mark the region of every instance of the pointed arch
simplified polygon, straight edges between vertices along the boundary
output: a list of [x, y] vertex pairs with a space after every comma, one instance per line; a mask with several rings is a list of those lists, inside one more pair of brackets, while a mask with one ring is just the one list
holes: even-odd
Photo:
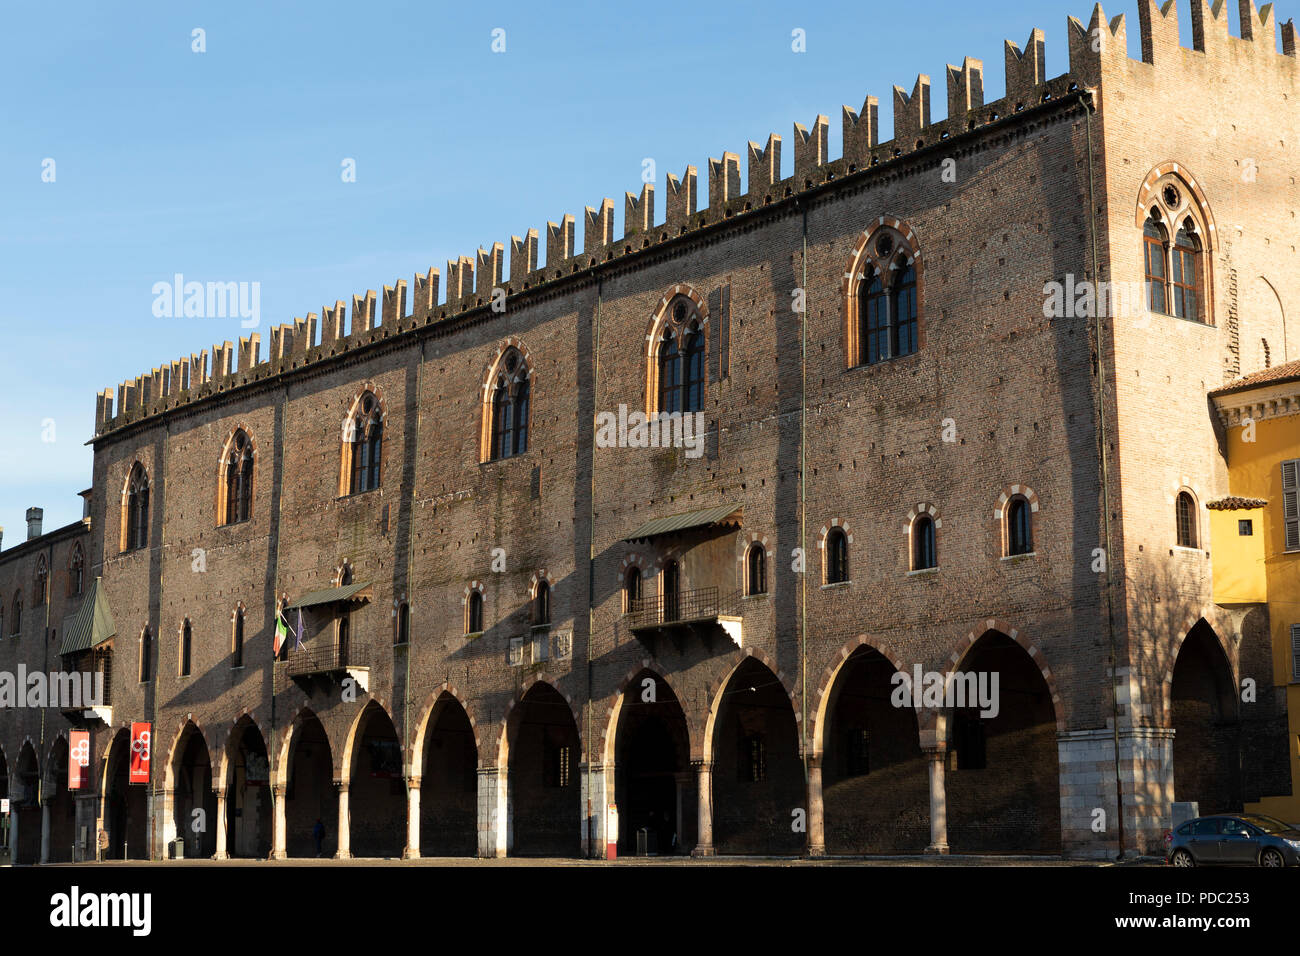
[[120, 551], [124, 553], [148, 547], [151, 484], [147, 471], [140, 461], [136, 460], [129, 470], [123, 485], [121, 496], [121, 510]]
[[530, 351], [522, 341], [514, 337], [507, 337], [498, 344], [494, 356], [487, 366], [481, 381], [480, 448], [479, 461], [484, 462], [517, 456], [527, 452], [531, 440], [532, 409], [537, 397], [537, 373]]
[[924, 311], [924, 261], [920, 239], [911, 225], [895, 217], [882, 215], [862, 232], [846, 264], [842, 282], [846, 323], [844, 333], [846, 367], [869, 365], [918, 352], [924, 345], [925, 332]]
[[708, 374], [708, 306], [703, 296], [690, 284], [678, 283], [664, 293], [652, 313], [646, 337], [646, 382], [645, 405], [646, 414], [703, 411], [707, 396]]
[[254, 503], [256, 460], [256, 446], [251, 429], [241, 421], [229, 433], [223, 444], [217, 464], [216, 486], [216, 525], [221, 526], [239, 523], [252, 517]]
[[341, 425], [341, 443], [339, 489], [339, 498], [380, 488], [383, 472], [383, 440], [386, 421], [386, 405], [382, 387], [372, 382], [367, 382], [352, 401]]
[[423, 773], [423, 756], [426, 740], [431, 729], [436, 725], [438, 717], [446, 706], [453, 703], [463, 710], [472, 728], [478, 766], [483, 767], [483, 751], [479, 726], [471, 704], [454, 685], [444, 682], [427, 695], [417, 715], [415, 725], [415, 734], [410, 746], [407, 764], [409, 777], [419, 779]]

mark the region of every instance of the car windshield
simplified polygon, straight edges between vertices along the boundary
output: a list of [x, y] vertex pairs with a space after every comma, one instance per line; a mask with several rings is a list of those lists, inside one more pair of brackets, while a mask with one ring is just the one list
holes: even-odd
[[1277, 833], [1295, 829], [1295, 828], [1283, 822], [1269, 816], [1257, 815], [1247, 815], [1240, 818], [1267, 833]]

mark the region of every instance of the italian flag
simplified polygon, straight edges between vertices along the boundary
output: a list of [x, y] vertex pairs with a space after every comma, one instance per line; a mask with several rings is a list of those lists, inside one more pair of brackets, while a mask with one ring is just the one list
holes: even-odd
[[286, 642], [289, 630], [282, 614], [278, 614], [276, 622], [273, 650], [274, 656], [278, 658]]

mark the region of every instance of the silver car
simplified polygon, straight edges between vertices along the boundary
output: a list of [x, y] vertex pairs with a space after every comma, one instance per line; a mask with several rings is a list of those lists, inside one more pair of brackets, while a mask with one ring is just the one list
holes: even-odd
[[1257, 865], [1267, 867], [1300, 866], [1300, 828], [1258, 813], [1200, 817], [1187, 821], [1174, 830], [1170, 839], [1167, 862], [1175, 866], [1189, 867], [1206, 864], [1217, 865]]

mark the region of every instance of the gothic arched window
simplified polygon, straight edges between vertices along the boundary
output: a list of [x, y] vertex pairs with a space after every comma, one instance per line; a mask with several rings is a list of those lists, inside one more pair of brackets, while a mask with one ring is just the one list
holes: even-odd
[[918, 351], [920, 343], [919, 290], [919, 257], [915, 247], [915, 237], [905, 224], [897, 223], [876, 230], [855, 253], [849, 274], [847, 311], [851, 318], [848, 333], [850, 363], [854, 365], [872, 365], [886, 360], [910, 355]]
[[356, 411], [348, 424], [345, 447], [350, 457], [348, 493], [355, 494], [379, 488], [381, 473], [383, 430], [383, 415], [375, 395], [367, 390], [356, 405]]
[[241, 429], [236, 431], [229, 444], [229, 451], [224, 464], [224, 524], [232, 524], [248, 520], [251, 514], [253, 471], [253, 450], [247, 434]]
[[693, 300], [683, 295], [677, 297], [670, 306], [666, 316], [659, 328], [659, 343], [655, 353], [656, 411], [666, 414], [703, 411], [706, 391], [705, 344], [704, 323]]
[[488, 446], [488, 460], [496, 460], [513, 457], [524, 453], [528, 447], [530, 388], [530, 371], [521, 354], [511, 347], [499, 362], [490, 405], [490, 430]]
[[130, 551], [146, 547], [148, 539], [149, 497], [149, 483], [147, 475], [142, 465], [137, 461], [133, 466], [128, 479], [126, 491], [125, 525], [123, 539], [123, 551]]

